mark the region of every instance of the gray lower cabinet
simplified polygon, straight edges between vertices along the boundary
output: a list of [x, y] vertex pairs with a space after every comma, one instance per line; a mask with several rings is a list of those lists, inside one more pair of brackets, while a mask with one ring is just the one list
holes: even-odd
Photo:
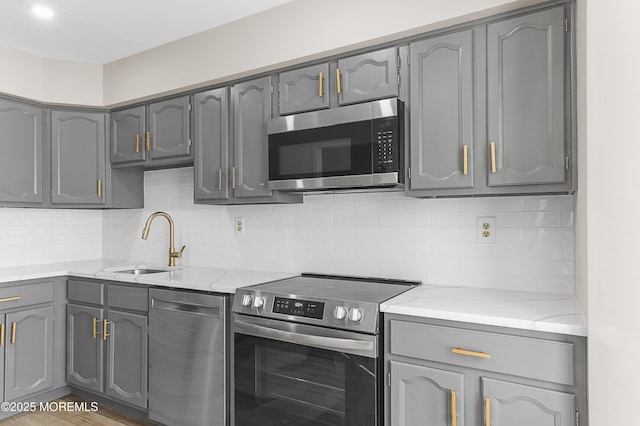
[[566, 119], [565, 94], [565, 11], [564, 6], [546, 10], [493, 23], [487, 26], [487, 116], [489, 152], [491, 168], [488, 175], [488, 184], [492, 186], [509, 185], [560, 184], [565, 182], [567, 173], [565, 165], [568, 157], [565, 128], [568, 124]]
[[106, 115], [102, 113], [54, 110], [51, 114], [52, 186], [51, 200], [52, 204], [72, 204], [88, 206], [95, 205], [104, 206], [106, 201], [105, 192], [106, 173], [105, 146], [106, 135], [105, 128], [105, 121]]
[[191, 133], [191, 111], [192, 107], [190, 95], [114, 111], [111, 116], [110, 163], [116, 167], [143, 168], [147, 169], [165, 167], [187, 166], [193, 164], [193, 157]]
[[411, 176], [409, 190], [426, 190], [452, 188], [470, 188], [474, 186], [473, 173], [474, 141], [473, 132], [474, 128], [473, 97], [474, 90], [473, 71], [473, 30], [468, 29], [459, 32], [431, 38], [410, 44], [410, 82], [411, 90], [410, 97], [411, 113], [410, 134], [410, 162]]
[[[575, 424], [575, 419], [586, 415], [586, 338], [511, 329], [385, 314], [385, 371], [388, 376], [388, 385], [385, 397], [387, 410], [385, 424], [389, 426], [435, 425], [568, 426]], [[584, 419], [579, 424], [588, 424]]]
[[147, 406], [148, 340], [148, 291], [146, 287], [140, 287], [70, 278], [68, 284], [68, 293], [69, 303], [67, 317], [68, 330], [67, 349], [67, 379], [69, 384], [145, 410]]
[[3, 149], [3, 154], [0, 158], [0, 202], [15, 205], [42, 205], [44, 198], [43, 139], [43, 108], [15, 101], [0, 99], [0, 145]]
[[321, 63], [283, 72], [278, 75], [279, 114], [283, 115], [321, 109], [398, 96], [400, 83], [399, 71], [398, 48], [394, 47], [384, 49], [339, 59], [336, 61]]

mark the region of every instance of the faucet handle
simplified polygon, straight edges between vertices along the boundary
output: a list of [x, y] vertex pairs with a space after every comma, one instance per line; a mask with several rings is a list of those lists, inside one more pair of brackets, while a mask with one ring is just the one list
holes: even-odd
[[176, 258], [181, 258], [186, 247], [186, 245], [183, 245], [179, 252], [175, 252], [175, 251], [171, 253], [171, 257]]

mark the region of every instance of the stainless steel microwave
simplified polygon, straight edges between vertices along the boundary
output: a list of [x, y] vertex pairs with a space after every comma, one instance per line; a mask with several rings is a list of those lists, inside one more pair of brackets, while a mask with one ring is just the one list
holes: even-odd
[[269, 179], [268, 186], [269, 190], [303, 191], [382, 187], [395, 187], [404, 184], [404, 104], [396, 99], [386, 99], [366, 103], [281, 117], [268, 121], [268, 147]]

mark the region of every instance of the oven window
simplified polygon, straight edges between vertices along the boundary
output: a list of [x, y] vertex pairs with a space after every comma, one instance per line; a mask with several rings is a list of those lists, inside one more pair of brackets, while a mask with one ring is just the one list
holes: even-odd
[[372, 161], [371, 120], [362, 122], [348, 123], [324, 128], [303, 130], [279, 134], [269, 135], [269, 180], [280, 180], [367, 174], [372, 173]]
[[244, 335], [235, 333], [235, 420], [237, 426], [269, 426], [274, 425], [319, 426], [378, 426], [376, 398], [378, 392], [377, 363], [374, 359]]

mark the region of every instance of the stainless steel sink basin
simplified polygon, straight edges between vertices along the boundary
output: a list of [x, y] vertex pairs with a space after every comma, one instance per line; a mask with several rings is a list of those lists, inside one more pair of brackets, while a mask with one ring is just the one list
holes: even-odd
[[131, 269], [115, 271], [116, 273], [131, 274], [136, 275], [153, 274], [157, 273], [170, 272], [170, 270], [162, 269], [141, 268], [137, 268], [135, 269]]

